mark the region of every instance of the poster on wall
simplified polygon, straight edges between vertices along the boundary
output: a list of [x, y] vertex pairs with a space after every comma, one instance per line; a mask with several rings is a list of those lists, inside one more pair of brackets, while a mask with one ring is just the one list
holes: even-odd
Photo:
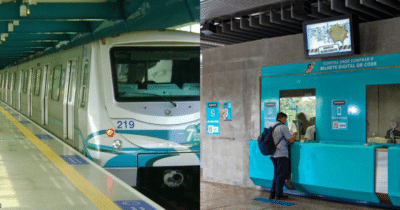
[[347, 104], [346, 100], [333, 100], [332, 103], [332, 130], [347, 130], [348, 128], [348, 116]]
[[232, 121], [232, 102], [224, 102], [223, 105], [223, 120], [226, 121]]
[[206, 107], [207, 120], [206, 124], [207, 134], [210, 135], [220, 135], [220, 123], [219, 106], [219, 102], [207, 102]]
[[272, 126], [276, 121], [276, 117], [279, 111], [279, 104], [277, 100], [266, 100], [264, 103], [264, 128], [267, 128]]

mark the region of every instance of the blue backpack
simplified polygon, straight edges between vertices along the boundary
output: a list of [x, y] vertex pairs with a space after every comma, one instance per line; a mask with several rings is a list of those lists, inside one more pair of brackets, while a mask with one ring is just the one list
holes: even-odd
[[274, 154], [276, 150], [277, 145], [279, 144], [284, 137], [284, 136], [280, 139], [278, 143], [275, 145], [272, 134], [273, 134], [273, 132], [277, 126], [281, 125], [283, 124], [279, 123], [273, 127], [265, 128], [264, 127], [264, 131], [258, 138], [258, 145], [261, 152], [265, 156]]

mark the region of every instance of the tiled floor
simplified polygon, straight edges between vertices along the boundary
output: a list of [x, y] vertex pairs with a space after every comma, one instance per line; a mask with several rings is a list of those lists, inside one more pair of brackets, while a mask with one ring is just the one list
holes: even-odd
[[[122, 208], [133, 209], [138, 206], [146, 206], [146, 209], [162, 209], [162, 208], [103, 169], [81, 155], [70, 147], [6, 105], [0, 101], [0, 209], [69, 209], [80, 209], [84, 210], [93, 209], [118, 209]], [[86, 160], [86, 162], [77, 164], [76, 160]], [[151, 205], [156, 208], [147, 208]], [[62, 157], [68, 157], [66, 161]], [[68, 160], [74, 160], [73, 164]]]
[[202, 181], [201, 184], [201, 210], [208, 210], [212, 209], [223, 210], [271, 210], [275, 209], [306, 210], [357, 210], [366, 209], [373, 210], [384, 209], [382, 208], [378, 208], [338, 202], [329, 201], [316, 198], [311, 198], [295, 196], [289, 196], [290, 200], [285, 200], [283, 204], [296, 204], [292, 206], [286, 206], [275, 203], [268, 203], [252, 200], [256, 198], [264, 198], [268, 199], [269, 193], [264, 191], [250, 188], [245, 188], [237, 186], [207, 182]]

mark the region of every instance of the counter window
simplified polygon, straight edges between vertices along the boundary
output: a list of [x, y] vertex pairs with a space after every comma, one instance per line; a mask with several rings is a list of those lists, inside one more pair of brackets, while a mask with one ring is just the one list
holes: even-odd
[[400, 100], [400, 84], [392, 84], [390, 85], [373, 85], [367, 86], [367, 126], [367, 142], [372, 143], [395, 143], [400, 144], [400, 128], [396, 125], [400, 123], [400, 108], [399, 104]]
[[297, 90], [284, 90], [280, 91], [280, 111], [286, 113], [288, 116], [287, 123], [291, 132], [292, 133], [297, 132], [297, 136], [296, 140], [304, 139], [315, 140], [315, 132], [316, 110], [316, 98], [315, 89], [301, 89]]

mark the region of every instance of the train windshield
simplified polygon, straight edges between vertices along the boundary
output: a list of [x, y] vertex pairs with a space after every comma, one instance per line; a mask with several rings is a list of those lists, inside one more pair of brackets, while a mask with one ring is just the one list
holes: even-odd
[[200, 94], [200, 51], [199, 47], [116, 47], [111, 49], [111, 59], [115, 96], [116, 100], [121, 102], [132, 101], [176, 101], [199, 100]]

